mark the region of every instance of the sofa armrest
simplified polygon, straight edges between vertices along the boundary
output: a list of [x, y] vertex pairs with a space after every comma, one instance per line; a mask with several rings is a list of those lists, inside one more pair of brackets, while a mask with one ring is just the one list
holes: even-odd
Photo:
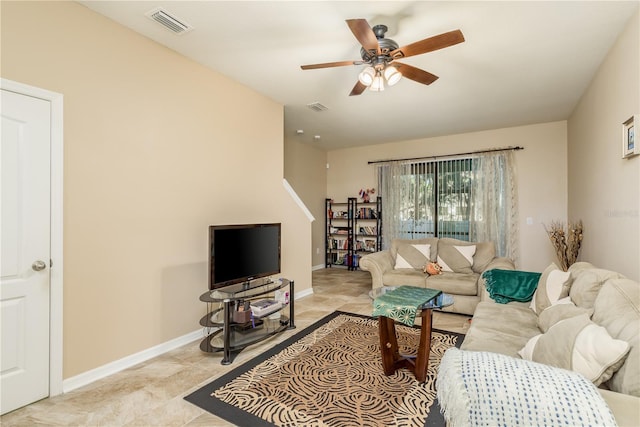
[[486, 289], [486, 280], [482, 276], [484, 272], [494, 269], [511, 270], [515, 270], [515, 265], [511, 259], [504, 257], [496, 257], [489, 263], [478, 279], [478, 294], [480, 297], [480, 301], [493, 301], [490, 296]]
[[619, 427], [635, 427], [640, 425], [640, 399], [639, 397], [618, 393], [603, 389], [598, 390], [611, 410]]
[[388, 271], [392, 270], [394, 266], [390, 251], [387, 250], [383, 251], [377, 252], [363, 256], [359, 261], [359, 267], [363, 270], [370, 272], [372, 279], [372, 288], [375, 289], [383, 286], [383, 274]]

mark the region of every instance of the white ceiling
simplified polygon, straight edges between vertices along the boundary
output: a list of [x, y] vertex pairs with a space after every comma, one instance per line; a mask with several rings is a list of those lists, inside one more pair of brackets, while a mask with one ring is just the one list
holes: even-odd
[[[326, 149], [374, 144], [567, 119], [607, 53], [640, 3], [635, 1], [619, 1], [488, 2], [482, 1], [255, 1], [81, 1], [85, 6], [249, 87], [285, 106], [285, 136]], [[365, 18], [372, 26], [381, 22], [389, 27], [386, 37], [394, 40], [401, 46], [454, 29], [460, 29], [467, 40], [463, 43], [402, 61], [440, 76], [437, 81], [427, 87], [405, 78], [383, 92], [366, 91], [360, 96], [348, 96], [363, 65], [302, 71], [299, 65], [358, 59], [360, 46], [345, 23], [350, 18]], [[193, 31], [177, 36], [144, 15], [159, 6], [194, 27]], [[316, 113], [305, 105], [317, 101], [329, 108]], [[303, 135], [295, 134], [298, 129], [305, 130]]]

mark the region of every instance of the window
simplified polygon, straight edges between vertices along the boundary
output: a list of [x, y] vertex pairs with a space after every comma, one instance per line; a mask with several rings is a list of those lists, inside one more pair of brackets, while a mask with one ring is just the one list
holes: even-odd
[[486, 151], [470, 157], [451, 158], [444, 160], [431, 159], [419, 162], [413, 160], [384, 162], [378, 165], [378, 179], [379, 193], [382, 199], [383, 248], [387, 248], [393, 238], [414, 239], [428, 237], [449, 237], [473, 242], [494, 241], [498, 256], [506, 256], [518, 263], [518, 228], [517, 189], [513, 149]]
[[397, 177], [400, 184], [397, 188], [401, 193], [398, 215], [399, 225], [398, 237], [411, 239], [427, 237], [450, 237], [462, 240], [469, 240], [470, 197], [472, 173], [471, 168], [472, 159], [463, 159], [413, 163], [407, 169]]

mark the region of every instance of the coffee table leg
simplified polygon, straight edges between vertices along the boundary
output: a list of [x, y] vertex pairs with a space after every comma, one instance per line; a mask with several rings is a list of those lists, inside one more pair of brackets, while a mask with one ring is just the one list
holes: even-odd
[[419, 345], [414, 374], [416, 378], [419, 382], [424, 382], [426, 379], [430, 351], [431, 341], [432, 317], [432, 309], [423, 309], [421, 315], [422, 321]]
[[399, 358], [398, 347], [395, 329], [395, 323], [392, 319], [382, 316], [378, 317], [379, 328], [380, 344], [383, 369], [385, 375], [391, 375], [395, 372], [396, 366], [396, 362]]

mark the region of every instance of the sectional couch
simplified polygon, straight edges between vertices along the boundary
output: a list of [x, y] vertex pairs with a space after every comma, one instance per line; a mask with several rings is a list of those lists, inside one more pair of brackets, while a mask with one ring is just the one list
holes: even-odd
[[[364, 256], [360, 259], [359, 267], [371, 274], [373, 288], [404, 285], [426, 287], [440, 290], [454, 296], [454, 304], [442, 310], [463, 314], [473, 315], [485, 287], [482, 273], [487, 270], [496, 269], [514, 270], [514, 263], [506, 258], [496, 257], [495, 246], [493, 242], [474, 243], [450, 238], [426, 238], [424, 239], [393, 239], [389, 249]], [[443, 269], [442, 274], [430, 275], [424, 272], [424, 266], [429, 262], [437, 262]]]
[[494, 302], [486, 291], [482, 292], [468, 332], [461, 347], [462, 351], [498, 353], [509, 356], [580, 373], [598, 387], [598, 391], [611, 410], [619, 426], [640, 426], [640, 284], [616, 272], [598, 268], [586, 262], [580, 262], [571, 266], [568, 272], [560, 272], [553, 264], [543, 272], [531, 303], [512, 302], [501, 304]]

